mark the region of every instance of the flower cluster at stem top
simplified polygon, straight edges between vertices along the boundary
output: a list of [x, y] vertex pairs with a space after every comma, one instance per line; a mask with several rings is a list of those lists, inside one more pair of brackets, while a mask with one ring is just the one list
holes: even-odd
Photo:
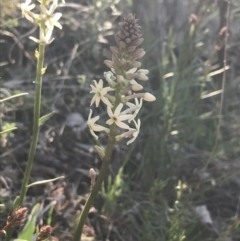
[[[123, 18], [123, 22], [120, 23], [119, 32], [114, 36], [118, 47], [110, 47], [112, 54], [112, 60], [104, 60], [105, 64], [112, 70], [104, 73], [105, 82], [108, 86], [104, 88], [104, 83], [101, 78], [98, 83], [95, 79], [94, 81], [94, 85], [90, 85], [92, 90], [91, 91], [94, 95], [91, 102], [91, 105], [95, 104], [97, 108], [101, 101], [106, 105], [109, 118], [106, 123], [109, 126], [115, 125], [125, 130], [125, 132], [115, 137], [116, 143], [125, 137], [133, 137], [126, 143], [128, 144], [132, 143], [137, 137], [139, 133], [141, 122], [139, 118], [137, 121], [135, 119], [142, 105], [142, 101], [155, 101], [155, 97], [149, 93], [138, 93], [144, 88], [135, 80], [137, 79], [141, 81], [147, 81], [148, 79], [147, 75], [149, 71], [145, 69], [137, 69], [142, 65], [138, 60], [144, 56], [145, 52], [142, 48], [136, 48], [142, 43], [143, 39], [141, 33], [141, 27], [138, 25], [137, 20], [133, 14], [129, 14]], [[92, 109], [90, 112], [88, 119], [88, 125], [91, 133], [97, 140], [98, 136], [94, 133], [103, 131], [110, 135], [110, 129], [96, 124], [100, 117], [98, 116], [92, 118]], [[131, 128], [129, 125], [132, 121], [135, 127]], [[114, 93], [112, 96], [109, 92]], [[129, 102], [133, 100], [135, 103]]]
[[53, 39], [54, 40], [52, 37], [52, 31], [53, 33], [54, 26], [60, 28], [58, 29], [62, 29], [62, 25], [58, 22], [62, 15], [62, 13], [54, 13], [54, 12], [58, 6], [59, 5], [58, 0], [38, 0], [39, 3], [40, 1], [40, 14], [37, 14], [33, 12], [36, 6], [32, 2], [32, 0], [26, 0], [25, 2], [20, 5], [20, 7], [22, 11], [22, 16], [24, 17], [31, 22], [39, 24], [40, 30], [40, 39], [31, 36], [30, 39], [40, 44], [46, 45], [52, 43]]

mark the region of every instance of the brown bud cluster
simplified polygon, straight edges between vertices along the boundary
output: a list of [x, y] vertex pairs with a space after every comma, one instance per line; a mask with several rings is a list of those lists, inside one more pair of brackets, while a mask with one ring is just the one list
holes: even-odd
[[105, 60], [105, 63], [109, 68], [114, 69], [115, 74], [118, 75], [124, 76], [124, 78], [128, 79], [128, 76], [126, 74], [127, 71], [133, 68], [137, 68], [141, 66], [141, 62], [135, 61], [141, 58], [145, 55], [145, 51], [141, 48], [137, 48], [143, 41], [141, 31], [141, 27], [137, 24], [138, 21], [133, 14], [129, 14], [123, 17], [123, 21], [119, 23], [119, 30], [117, 34], [115, 34], [115, 38], [118, 48], [111, 46], [110, 49], [112, 53], [112, 60]]
[[123, 20], [124, 21], [119, 23], [120, 26], [119, 31], [116, 35], [115, 37], [118, 44], [120, 44], [121, 40], [123, 42], [128, 46], [129, 45], [135, 45], [135, 46], [139, 45], [142, 41], [141, 27], [137, 24], [138, 21], [133, 14], [132, 15], [131, 13], [126, 16], [124, 16]]
[[50, 225], [46, 225], [46, 226], [41, 227], [38, 237], [37, 241], [41, 241], [46, 239], [49, 238], [52, 232], [52, 227]]
[[16, 227], [21, 226], [24, 222], [25, 221], [27, 216], [28, 210], [27, 208], [23, 207], [24, 208], [20, 208], [13, 211], [10, 216], [9, 215], [7, 219], [7, 223], [9, 226]]

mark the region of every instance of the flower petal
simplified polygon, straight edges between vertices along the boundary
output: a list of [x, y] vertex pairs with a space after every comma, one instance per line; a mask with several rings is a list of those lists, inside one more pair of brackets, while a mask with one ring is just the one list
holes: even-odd
[[97, 132], [104, 131], [108, 131], [109, 129], [103, 126], [96, 124], [95, 124], [92, 129]]
[[106, 123], [106, 124], [111, 125], [115, 122], [111, 119], [109, 119]]
[[107, 112], [109, 117], [112, 118], [113, 114], [112, 110], [110, 106], [107, 106]]
[[115, 110], [114, 113], [115, 116], [119, 116], [122, 108], [124, 106], [122, 105], [124, 104], [120, 103]]
[[132, 118], [133, 115], [129, 114], [125, 115], [120, 115], [118, 118], [118, 120], [122, 121], [127, 120], [131, 118]]
[[112, 107], [112, 105], [108, 99], [109, 98], [107, 98], [103, 96], [102, 96], [101, 100], [108, 106]]
[[90, 132], [92, 135], [93, 136], [97, 139], [98, 139], [98, 137], [91, 128], [90, 131]]
[[118, 120], [114, 123], [117, 123], [115, 124], [121, 128], [125, 129], [129, 129], [130, 127], [126, 124]]

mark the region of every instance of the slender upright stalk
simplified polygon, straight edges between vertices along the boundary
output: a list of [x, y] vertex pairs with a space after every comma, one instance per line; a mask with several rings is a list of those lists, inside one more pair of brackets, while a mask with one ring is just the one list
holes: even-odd
[[[37, 60], [36, 80], [35, 85], [35, 90], [34, 107], [33, 128], [32, 138], [29, 152], [28, 156], [27, 165], [25, 169], [24, 175], [20, 192], [20, 194], [19, 198], [15, 204], [15, 208], [22, 206], [27, 190], [27, 186], [29, 182], [30, 174], [31, 172], [37, 145], [38, 140], [39, 128], [39, 122], [40, 112], [41, 100], [42, 80], [44, 59], [45, 49], [45, 44], [39, 44], [39, 48]], [[7, 236], [6, 240], [8, 241], [12, 238], [13, 229], [12, 227], [7, 230]]]
[[[149, 93], [134, 93], [135, 91], [139, 91], [144, 88], [133, 79], [136, 78], [143, 81], [149, 80], [146, 75], [149, 71], [145, 69], [139, 69], [137, 72], [137, 68], [141, 66], [141, 63], [136, 60], [144, 56], [145, 52], [142, 48], [137, 48], [143, 41], [142, 35], [140, 29], [142, 28], [137, 24], [137, 20], [133, 14], [128, 14], [119, 25], [120, 25], [119, 32], [114, 36], [119, 49], [111, 45], [110, 49], [112, 53], [112, 61], [106, 59], [104, 62], [112, 71], [105, 72], [104, 75], [109, 85], [108, 87], [103, 87], [103, 79], [98, 82], [94, 79], [94, 85], [90, 85], [93, 90], [89, 93], [94, 93], [94, 96], [91, 102], [91, 106], [94, 102], [97, 108], [101, 100], [107, 107], [107, 112], [110, 119], [106, 122], [110, 127], [110, 129], [95, 123], [100, 117], [98, 116], [92, 118], [92, 111], [91, 109], [88, 119], [88, 124], [91, 134], [97, 139], [98, 137], [95, 132], [105, 131], [108, 135], [108, 142], [106, 152], [97, 146], [96, 149], [103, 162], [97, 179], [95, 182], [94, 170], [90, 170], [91, 183], [92, 187], [91, 192], [81, 213], [80, 217], [74, 236], [73, 241], [80, 241], [84, 224], [90, 209], [105, 177], [112, 154], [113, 149], [115, 144], [125, 137], [131, 137], [133, 138], [126, 143], [128, 144], [132, 143], [137, 137], [139, 133], [141, 123], [139, 118], [136, 123], [134, 119], [142, 105], [142, 99], [150, 102], [155, 100], [156, 98]], [[117, 127], [128, 131], [116, 136], [117, 131], [116, 130]], [[122, 121], [126, 121], [127, 119], [130, 124], [131, 120], [135, 125], [135, 130]], [[115, 91], [115, 96], [106, 93], [109, 91]], [[126, 104], [127, 108], [121, 112], [124, 104]], [[133, 99], [135, 99], [135, 104], [128, 102]], [[132, 88], [133, 92], [129, 95], [128, 93]]]
[[[44, 62], [45, 46], [51, 43], [55, 39], [51, 38], [52, 32], [55, 26], [61, 29], [62, 27], [60, 23], [58, 22], [62, 15], [61, 13], [53, 13], [58, 6], [58, 0], [52, 2], [45, 0], [37, 1], [40, 2], [40, 13], [36, 14], [34, 8], [35, 10], [35, 4], [30, 1], [32, 0], [26, 0], [26, 2], [19, 4], [22, 11], [22, 16], [31, 22], [39, 25], [39, 40], [31, 36], [29, 38], [35, 42], [39, 44], [38, 51], [36, 51], [35, 55], [37, 59], [36, 77], [35, 86], [34, 111], [33, 122], [33, 129], [30, 148], [27, 162], [22, 183], [19, 197], [15, 200], [14, 207], [15, 209], [19, 207], [23, 204], [26, 194], [33, 163], [37, 144], [38, 140], [39, 128], [39, 122], [41, 103], [42, 80], [42, 76], [46, 70], [43, 68]], [[11, 239], [12, 234], [14, 225], [8, 230], [7, 235], [7, 241]], [[49, 7], [50, 2], [51, 6]]]
[[19, 206], [21, 206], [24, 200], [27, 191], [27, 187], [29, 180], [32, 167], [36, 150], [37, 143], [38, 139], [39, 129], [39, 124], [40, 110], [41, 100], [42, 80], [42, 72], [44, 60], [45, 46], [45, 44], [39, 44], [39, 56], [37, 60], [37, 70], [35, 86], [35, 92], [34, 107], [33, 128], [32, 139], [29, 153], [28, 158], [27, 165], [25, 170], [24, 177], [22, 183], [18, 205]]
[[116, 124], [112, 125], [110, 129], [110, 133], [106, 150], [106, 153], [100, 170], [99, 175], [94, 186], [93, 187], [91, 192], [86, 202], [80, 217], [74, 236], [73, 241], [79, 241], [81, 240], [81, 236], [83, 229], [84, 224], [90, 209], [97, 194], [100, 189], [108, 168], [109, 163], [112, 155], [113, 147], [114, 149], [115, 138], [115, 134]]

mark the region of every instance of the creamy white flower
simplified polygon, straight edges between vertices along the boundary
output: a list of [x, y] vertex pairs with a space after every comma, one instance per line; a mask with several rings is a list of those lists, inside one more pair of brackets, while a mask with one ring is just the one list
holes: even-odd
[[116, 78], [111, 71], [107, 71], [109, 72], [104, 72], [104, 76], [108, 83], [111, 84], [115, 84], [117, 83], [113, 80], [116, 80]]
[[122, 140], [124, 138], [126, 138], [133, 135], [133, 134], [136, 130], [132, 128], [129, 129], [129, 130], [121, 134], [116, 136], [115, 138], [116, 142], [118, 142]]
[[130, 102], [127, 102], [126, 105], [133, 109], [134, 107], [135, 109], [135, 110], [132, 118], [130, 119], [129, 120], [130, 123], [136, 116], [139, 112], [142, 106], [142, 101], [141, 97], [138, 101], [138, 98], [135, 98], [135, 105]]
[[[140, 131], [141, 122], [139, 118], [137, 124], [135, 120], [133, 120], [136, 128], [134, 133], [132, 134], [133, 138], [127, 142], [127, 146], [128, 145], [136, 140], [137, 137]], [[130, 131], [132, 130], [131, 128]]]
[[33, 15], [34, 17], [34, 13], [31, 12], [31, 10], [35, 8], [35, 4], [30, 4], [31, 2], [31, 0], [26, 0], [26, 2], [21, 4], [20, 7], [22, 11], [22, 16], [26, 18], [30, 21], [33, 22], [34, 20]]
[[54, 0], [49, 10], [47, 10], [45, 6], [42, 4], [41, 3], [40, 7], [47, 20], [45, 23], [48, 28], [54, 27], [55, 26], [59, 28], [60, 29], [62, 29], [62, 27], [60, 23], [58, 22], [62, 15], [62, 13], [54, 13], [54, 12], [58, 5], [58, 1], [56, 0]]
[[130, 127], [126, 124], [122, 122], [126, 120], [127, 120], [133, 117], [130, 115], [126, 114], [126, 115], [121, 113], [121, 112], [123, 105], [124, 104], [120, 103], [115, 110], [113, 114], [111, 107], [107, 106], [107, 112], [110, 118], [106, 123], [109, 125], [112, 125], [114, 123], [121, 128], [126, 129], [130, 129]]
[[37, 39], [31, 36], [32, 37], [28, 37], [35, 42], [39, 43], [40, 44], [47, 44], [45, 45], [52, 43], [52, 42], [54, 39], [53, 37], [51, 40], [51, 36], [52, 34], [53, 28], [46, 29], [46, 34], [45, 34], [43, 29], [41, 27], [40, 30], [40, 39]]
[[135, 98], [135, 104], [131, 103], [132, 102], [127, 102], [126, 104], [129, 108], [122, 112], [122, 114], [127, 114], [135, 112], [134, 113], [133, 115], [132, 113], [132, 118], [131, 118], [127, 121], [130, 123], [136, 116], [140, 110], [142, 106], [142, 99], [141, 97], [139, 101], [138, 98]]
[[103, 88], [103, 83], [102, 79], [100, 79], [98, 84], [96, 81], [97, 80], [94, 80], [95, 86], [91, 85], [92, 91], [89, 93], [95, 93], [95, 94], [92, 100], [90, 105], [91, 105], [95, 102], [96, 103], [96, 107], [98, 107], [101, 99], [107, 106], [113, 107], [112, 106], [112, 105], [108, 99], [105, 95], [106, 95], [108, 91], [113, 91], [114, 89], [110, 87], [107, 87]]
[[109, 131], [109, 129], [100, 125], [94, 123], [98, 120], [99, 120], [99, 116], [97, 116], [93, 118], [91, 118], [92, 114], [92, 110], [90, 108], [90, 112], [89, 114], [87, 123], [91, 133], [97, 140], [98, 138], [98, 136], [93, 132], [97, 132], [104, 131], [108, 133]]

